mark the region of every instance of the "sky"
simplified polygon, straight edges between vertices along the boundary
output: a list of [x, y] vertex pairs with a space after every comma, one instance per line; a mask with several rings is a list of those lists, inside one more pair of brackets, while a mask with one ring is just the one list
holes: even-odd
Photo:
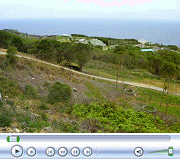
[[143, 20], [154, 20], [175, 21], [179, 21], [180, 17], [180, 0], [0, 0], [0, 19], [40, 19], [71, 18], [88, 18], [119, 19], [127, 19], [131, 20], [133, 19], [138, 20], [136, 19]]

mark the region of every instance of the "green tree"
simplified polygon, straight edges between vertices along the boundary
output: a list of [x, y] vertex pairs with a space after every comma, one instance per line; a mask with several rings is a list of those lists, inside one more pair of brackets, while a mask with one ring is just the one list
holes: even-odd
[[2, 30], [0, 30], [0, 47], [5, 48], [7, 48], [11, 40], [11, 34]]
[[54, 46], [52, 42], [48, 39], [43, 39], [39, 41], [38, 40], [37, 49], [37, 57], [43, 60], [45, 60], [49, 61], [54, 59], [55, 55], [54, 50]]
[[75, 53], [74, 53], [72, 44], [68, 43], [65, 43], [62, 47], [61, 49], [63, 50], [63, 56], [69, 66], [70, 66], [71, 63], [74, 59], [75, 61]]
[[56, 45], [56, 57], [57, 63], [59, 63], [65, 59], [65, 60], [70, 61], [71, 61], [71, 55], [69, 58], [68, 55], [72, 52], [68, 52], [67, 49], [72, 45], [70, 43], [66, 42], [62, 43], [60, 43]]
[[8, 60], [10, 64], [15, 64], [17, 61], [17, 56], [16, 55], [18, 51], [16, 47], [12, 46], [9, 46], [7, 50], [7, 54], [6, 57]]
[[25, 50], [22, 38], [20, 36], [16, 35], [13, 34], [12, 37], [12, 41], [11, 39], [10, 45], [16, 47], [18, 51], [25, 52]]
[[80, 71], [82, 71], [83, 66], [87, 63], [91, 56], [91, 52], [92, 50], [90, 46], [86, 44], [79, 43], [77, 44], [72, 44], [73, 50], [73, 51], [75, 54], [78, 64], [80, 68]]

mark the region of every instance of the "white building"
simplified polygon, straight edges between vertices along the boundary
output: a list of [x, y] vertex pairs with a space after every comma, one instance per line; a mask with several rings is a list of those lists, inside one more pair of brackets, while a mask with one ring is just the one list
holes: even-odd
[[91, 44], [94, 46], [100, 46], [104, 47], [108, 46], [101, 41], [97, 39], [91, 39], [90, 41], [90, 45]]

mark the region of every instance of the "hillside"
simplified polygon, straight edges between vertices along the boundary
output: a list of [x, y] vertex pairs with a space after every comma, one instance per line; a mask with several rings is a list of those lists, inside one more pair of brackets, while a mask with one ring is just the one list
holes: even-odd
[[[112, 133], [131, 132], [180, 132], [180, 98], [179, 94], [180, 86], [180, 54], [169, 50], [160, 50], [153, 52], [142, 52], [140, 48], [133, 45], [139, 43], [133, 39], [118, 39], [98, 37], [91, 37], [104, 41], [107, 45], [107, 50], [100, 46], [94, 46], [90, 44], [81, 43], [83, 38], [88, 40], [92, 38], [84, 35], [72, 34], [72, 40], [65, 37], [59, 37], [60, 41], [55, 39], [50, 37], [40, 37], [43, 39], [38, 39], [34, 37], [25, 37], [21, 34], [17, 36], [18, 31], [12, 33], [0, 31], [0, 41], [1, 51], [7, 52], [7, 55], [0, 55], [0, 91], [2, 98], [0, 101], [0, 131], [3, 132], [97, 132], [114, 132]], [[161, 88], [162, 92], [140, 87], [140, 85], [147, 84], [152, 86]], [[140, 83], [139, 86], [127, 84], [129, 82]], [[93, 77], [89, 76], [94, 74], [100, 78]], [[115, 79], [113, 80], [103, 80], [103, 78]], [[117, 46], [110, 47], [113, 42]], [[35, 60], [24, 58], [25, 57], [31, 57]], [[56, 65], [63, 66], [66, 70]], [[74, 69], [79, 73], [71, 71]], [[84, 74], [90, 74], [85, 77]], [[15, 56], [16, 54], [21, 56]]]
[[[123, 90], [124, 87], [129, 88], [129, 86], [119, 85], [117, 89], [114, 83], [102, 81], [96, 79], [83, 77], [64, 70], [29, 60], [19, 58], [17, 64], [13, 67], [7, 64], [5, 56], [1, 54], [0, 58], [1, 64], [0, 88], [3, 98], [3, 107], [1, 103], [1, 110], [0, 119], [5, 114], [1, 112], [5, 112], [7, 118], [2, 118], [7, 120], [8, 128], [1, 128], [1, 132], [12, 131], [15, 127], [22, 132], [47, 132], [51, 131], [56, 132], [178, 132], [176, 120], [177, 122], [179, 115], [174, 112], [170, 112], [165, 121], [161, 120], [161, 117], [163, 120], [163, 113], [157, 113], [152, 115], [141, 110], [141, 105], [152, 103], [156, 104], [159, 103], [158, 98], [159, 93], [155, 91], [150, 91], [146, 89], [132, 88], [136, 90], [136, 96], [127, 95]], [[68, 84], [71, 87], [72, 93], [70, 100], [66, 102], [57, 102], [52, 104], [47, 102], [48, 94], [51, 87], [55, 82], [59, 82]], [[180, 99], [172, 96], [170, 101], [171, 107], [176, 107], [179, 113]], [[147, 121], [145, 125], [141, 124], [146, 120]], [[119, 119], [121, 124], [117, 127]], [[150, 100], [148, 94], [152, 96]], [[146, 95], [143, 91], [147, 91]], [[155, 99], [156, 97], [156, 101], [152, 101]], [[103, 116], [103, 111], [105, 111]]]

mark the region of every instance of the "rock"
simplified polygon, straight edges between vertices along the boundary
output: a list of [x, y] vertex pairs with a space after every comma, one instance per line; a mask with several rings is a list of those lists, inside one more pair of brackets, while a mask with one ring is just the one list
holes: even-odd
[[27, 125], [27, 123], [25, 121], [21, 124], [26, 125]]
[[73, 91], [76, 92], [77, 92], [76, 88], [73, 88]]
[[37, 118], [41, 116], [37, 114], [31, 112], [30, 118], [32, 119], [30, 120], [35, 120]]
[[136, 92], [132, 89], [131, 88], [129, 89], [124, 89], [124, 92], [129, 95], [135, 95]]
[[50, 127], [46, 127], [42, 129], [40, 133], [53, 133], [53, 129]]
[[17, 133], [21, 132], [19, 130], [19, 129], [16, 128], [14, 131]]
[[6, 128], [2, 128], [4, 129], [1, 129], [1, 131], [6, 131]]

